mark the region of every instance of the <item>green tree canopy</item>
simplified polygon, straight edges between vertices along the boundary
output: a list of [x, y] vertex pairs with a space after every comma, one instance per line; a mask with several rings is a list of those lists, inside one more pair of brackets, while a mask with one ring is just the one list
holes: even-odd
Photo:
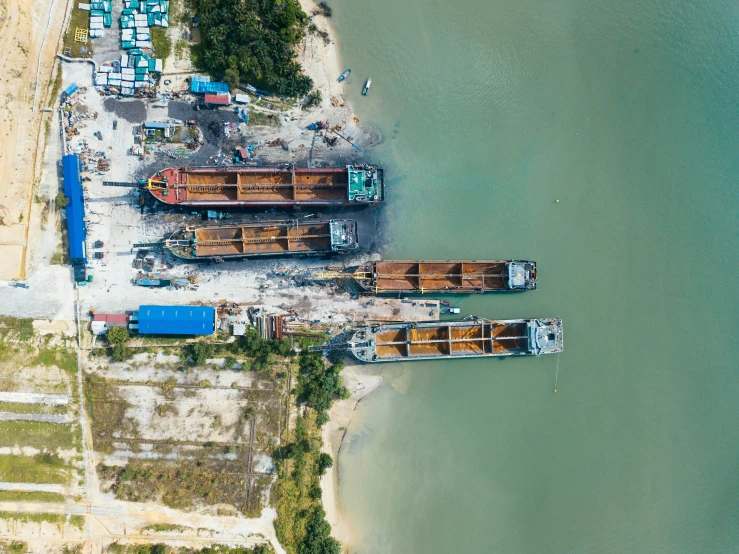
[[335, 397], [340, 396], [346, 396], [345, 389], [341, 383], [340, 372], [344, 364], [337, 364], [331, 367], [327, 367], [320, 352], [302, 352], [299, 361], [300, 373], [298, 381], [298, 393], [297, 398], [299, 402], [303, 402], [320, 412], [327, 411], [331, 406]]
[[113, 327], [108, 330], [107, 334], [107, 338], [110, 343], [114, 345], [123, 343], [127, 341], [129, 337], [129, 333], [127, 327]]
[[301, 8], [298, 0], [194, 0], [200, 20], [202, 63], [205, 69], [217, 78], [224, 79], [232, 85], [247, 82], [284, 96], [303, 96], [312, 89], [312, 80], [302, 73], [302, 68], [296, 60], [295, 46], [304, 36], [308, 18]]

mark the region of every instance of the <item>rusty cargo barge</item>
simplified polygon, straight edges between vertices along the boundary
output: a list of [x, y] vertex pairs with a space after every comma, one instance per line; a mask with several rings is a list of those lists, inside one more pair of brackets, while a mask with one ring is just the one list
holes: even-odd
[[536, 286], [536, 263], [529, 261], [469, 261], [451, 260], [449, 261], [383, 261], [369, 262], [359, 267], [352, 276], [359, 286], [368, 292], [376, 294], [416, 293], [475, 293], [534, 290]]
[[479, 357], [494, 357], [547, 354], [563, 352], [563, 332], [561, 319], [557, 318], [503, 320], [491, 320], [479, 318], [468, 318], [460, 321], [436, 322], [402, 323], [366, 326], [355, 330], [342, 347], [350, 352], [359, 360], [365, 362], [386, 362], [416, 360], [452, 359]]
[[155, 198], [165, 204], [194, 208], [210, 208], [284, 206], [343, 206], [381, 203], [384, 199], [384, 172], [382, 168], [366, 165], [350, 165], [342, 168], [218, 168], [208, 167], [186, 168], [170, 168], [160, 171], [148, 180], [146, 187]]
[[178, 258], [189, 261], [209, 260], [214, 261], [224, 261], [229, 259], [288, 256], [316, 256], [348, 253], [358, 249], [356, 220], [307, 221], [291, 220], [239, 225], [204, 227], [195, 228], [188, 227], [175, 231], [161, 245]]

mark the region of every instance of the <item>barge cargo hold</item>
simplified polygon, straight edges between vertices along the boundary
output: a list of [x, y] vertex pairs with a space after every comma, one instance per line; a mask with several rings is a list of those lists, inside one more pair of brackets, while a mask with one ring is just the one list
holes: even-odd
[[369, 262], [359, 267], [352, 277], [365, 291], [377, 294], [412, 293], [478, 293], [502, 291], [524, 291], [536, 289], [536, 263], [529, 261], [452, 261], [387, 261]]
[[385, 362], [415, 360], [451, 359], [474, 357], [492, 357], [557, 353], [563, 351], [563, 333], [561, 320], [557, 318], [504, 320], [490, 320], [478, 318], [470, 318], [463, 321], [404, 323], [366, 326], [356, 330], [350, 337], [345, 345], [358, 360], [369, 362]]
[[164, 243], [165, 248], [169, 249], [176, 257], [187, 260], [224, 259], [270, 256], [313, 255], [344, 253], [357, 249], [357, 225], [355, 220], [306, 221], [292, 220], [254, 224], [192, 228], [188, 227], [174, 232]]
[[384, 199], [384, 169], [366, 165], [350, 165], [343, 168], [223, 168], [202, 167], [194, 168], [168, 168], [149, 178], [147, 187], [156, 199], [166, 204], [200, 208], [284, 206], [340, 206], [381, 203]]

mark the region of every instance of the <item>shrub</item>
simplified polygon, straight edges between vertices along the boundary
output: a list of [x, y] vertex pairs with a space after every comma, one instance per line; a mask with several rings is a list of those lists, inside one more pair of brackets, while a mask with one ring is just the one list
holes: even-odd
[[303, 540], [298, 549], [298, 554], [341, 554], [341, 544], [330, 536], [331, 527], [325, 519], [325, 512], [321, 507], [317, 507], [309, 518], [306, 528], [306, 535]]
[[190, 346], [190, 356], [192, 360], [193, 365], [201, 365], [205, 363], [206, 359], [212, 355], [212, 347], [210, 344], [202, 342], [198, 342]]
[[316, 106], [320, 104], [322, 100], [322, 94], [320, 90], [316, 89], [308, 94], [305, 99], [304, 107], [311, 107]]
[[27, 543], [20, 541], [12, 541], [8, 547], [8, 552], [12, 554], [24, 554], [27, 550]]
[[234, 367], [236, 365], [237, 361], [234, 357], [230, 356], [229, 356], [224, 359], [223, 367], [226, 369], [230, 369]]
[[69, 203], [69, 199], [65, 196], [63, 192], [59, 192], [56, 196], [55, 201], [58, 207], [62, 209], [66, 208]]
[[127, 341], [129, 337], [129, 333], [127, 327], [113, 327], [107, 331], [107, 338], [111, 345], [121, 344]]
[[317, 415], [316, 420], [316, 424], [319, 428], [326, 424], [330, 419], [328, 413], [325, 411], [320, 411]]
[[133, 357], [133, 352], [124, 344], [120, 343], [113, 346], [111, 350], [111, 357], [113, 361], [120, 362], [127, 361]]
[[317, 461], [319, 474], [324, 475], [327, 469], [333, 467], [333, 461], [330, 455], [326, 453], [322, 452], [318, 457]]

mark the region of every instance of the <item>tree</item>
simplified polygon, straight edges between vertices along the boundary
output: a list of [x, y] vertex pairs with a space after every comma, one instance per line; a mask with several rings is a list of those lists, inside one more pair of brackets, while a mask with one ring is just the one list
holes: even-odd
[[304, 107], [311, 107], [316, 106], [320, 104], [322, 100], [322, 94], [319, 89], [315, 89], [308, 94], [305, 99]]
[[111, 350], [111, 358], [117, 362], [121, 362], [129, 360], [134, 355], [131, 351], [124, 343], [119, 343], [115, 344]]
[[295, 355], [291, 341], [284, 339], [266, 340], [262, 338], [256, 328], [250, 327], [244, 336], [230, 346], [230, 350], [236, 353], [243, 354], [254, 359], [249, 368], [254, 371], [259, 371], [266, 368], [274, 362], [274, 356], [290, 357]]
[[208, 357], [212, 356], [212, 347], [210, 344], [202, 342], [198, 342], [190, 346], [190, 356], [194, 365], [203, 365]]
[[227, 356], [224, 360], [224, 362], [223, 366], [225, 369], [229, 369], [233, 368], [236, 364], [237, 362], [236, 358], [235, 358], [231, 356]]
[[234, 85], [241, 82], [248, 82], [281, 95], [299, 97], [309, 92], [313, 84], [311, 79], [303, 74], [301, 65], [296, 62], [296, 46], [304, 36], [308, 20], [297, 0], [194, 0], [194, 7], [200, 18], [201, 52], [200, 62], [204, 69]]
[[62, 209], [66, 208], [69, 202], [69, 199], [65, 196], [63, 192], [59, 192], [56, 196], [55, 201], [58, 207]]
[[107, 331], [107, 338], [111, 345], [119, 344], [123, 343], [127, 341], [129, 337], [129, 333], [127, 327], [113, 327]]
[[344, 367], [338, 364], [327, 368], [320, 352], [302, 352], [299, 360], [300, 373], [298, 379], [298, 393], [297, 397], [299, 402], [304, 402], [320, 412], [328, 411], [337, 395], [343, 394], [339, 371]]
[[306, 533], [302, 542], [298, 547], [298, 554], [341, 554], [341, 544], [330, 536], [331, 527], [325, 519], [325, 513], [322, 507], [318, 507], [313, 512], [309, 518], [306, 527]]
[[333, 467], [333, 461], [330, 455], [322, 451], [318, 457], [317, 462], [318, 467], [319, 475], [324, 475], [327, 469]]

